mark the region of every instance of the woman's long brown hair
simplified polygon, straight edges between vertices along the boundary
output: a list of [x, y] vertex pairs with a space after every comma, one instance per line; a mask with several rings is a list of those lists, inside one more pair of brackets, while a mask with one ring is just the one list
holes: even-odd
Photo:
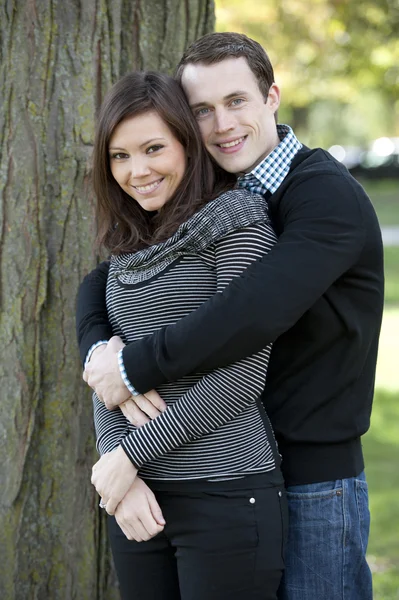
[[[164, 240], [171, 236], [181, 223], [185, 221], [204, 204], [225, 190], [233, 186], [235, 178], [215, 165], [206, 152], [202, 142], [197, 124], [192, 114], [180, 85], [172, 78], [156, 72], [132, 72], [124, 77], [113, 86], [103, 102], [97, 124], [93, 158], [93, 185], [97, 200], [97, 245], [106, 247], [111, 253], [118, 254], [125, 252], [131, 252]], [[149, 112], [155, 111], [168, 126], [175, 137], [184, 146], [186, 157], [186, 170], [183, 178], [172, 198], [156, 213], [148, 213], [131, 197], [122, 190], [110, 172], [109, 143], [116, 126], [125, 119]]]

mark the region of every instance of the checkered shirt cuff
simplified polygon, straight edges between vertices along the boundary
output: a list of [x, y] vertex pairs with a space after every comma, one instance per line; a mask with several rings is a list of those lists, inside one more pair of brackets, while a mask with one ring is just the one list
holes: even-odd
[[85, 369], [87, 365], [90, 360], [93, 353], [95, 349], [101, 345], [106, 344], [108, 344], [108, 340], [101, 340], [92, 345], [89, 350], [86, 356], [85, 363], [84, 362], [84, 367]]
[[118, 363], [122, 379], [127, 388], [133, 396], [139, 396], [140, 394], [134, 387], [128, 379], [124, 365], [123, 358], [123, 347], [118, 353]]

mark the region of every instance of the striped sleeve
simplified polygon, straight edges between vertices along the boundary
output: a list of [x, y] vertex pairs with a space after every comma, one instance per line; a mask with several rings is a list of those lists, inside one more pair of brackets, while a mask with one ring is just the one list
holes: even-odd
[[[153, 459], [207, 434], [233, 419], [259, 398], [264, 387], [271, 345], [259, 352], [225, 367], [219, 368], [205, 375], [175, 403], [159, 416], [135, 431], [122, 440], [121, 445], [133, 464], [140, 466]], [[249, 264], [265, 255], [272, 247], [277, 240], [273, 231], [268, 223], [260, 223], [230, 233], [214, 245], [217, 279], [217, 293], [221, 292], [233, 278], [240, 275]]]
[[99, 399], [96, 393], [93, 393], [92, 399], [93, 399], [94, 420], [96, 435], [96, 447], [100, 455], [102, 455], [113, 450], [119, 446], [122, 439], [135, 429], [125, 417], [119, 407], [109, 411], [104, 404]]

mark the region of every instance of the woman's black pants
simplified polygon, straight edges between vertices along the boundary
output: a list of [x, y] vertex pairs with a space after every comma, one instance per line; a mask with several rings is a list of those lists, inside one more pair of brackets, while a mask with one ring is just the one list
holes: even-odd
[[155, 492], [166, 522], [165, 530], [149, 541], [139, 543], [126, 538], [113, 517], [108, 518], [111, 546], [123, 600], [275, 600], [284, 565], [283, 557], [284, 545], [287, 532], [287, 507], [284, 487], [270, 487], [258, 489], [210, 492], [179, 492], [161, 491]]

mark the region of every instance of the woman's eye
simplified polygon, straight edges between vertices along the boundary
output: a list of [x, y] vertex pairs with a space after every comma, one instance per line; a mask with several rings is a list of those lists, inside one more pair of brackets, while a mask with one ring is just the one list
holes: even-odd
[[116, 152], [112, 154], [111, 155], [111, 159], [119, 160], [128, 158], [128, 156], [126, 153]]
[[150, 147], [146, 150], [147, 154], [149, 154], [153, 153], [163, 148], [163, 146], [161, 145], [154, 145]]

